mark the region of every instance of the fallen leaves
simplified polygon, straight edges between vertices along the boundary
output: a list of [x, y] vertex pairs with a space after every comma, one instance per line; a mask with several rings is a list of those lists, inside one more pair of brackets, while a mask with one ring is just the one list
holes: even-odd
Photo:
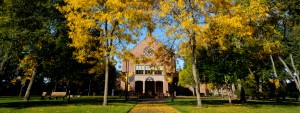
[[165, 104], [138, 104], [128, 113], [167, 113], [165, 112], [170, 113], [180, 113], [177, 110]]

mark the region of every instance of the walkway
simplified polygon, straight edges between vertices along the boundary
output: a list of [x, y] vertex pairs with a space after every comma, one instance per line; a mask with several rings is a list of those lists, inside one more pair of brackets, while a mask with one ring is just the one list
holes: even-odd
[[168, 101], [167, 99], [144, 99], [140, 101], [129, 113], [180, 113], [177, 110], [165, 104], [165, 102], [169, 102]]

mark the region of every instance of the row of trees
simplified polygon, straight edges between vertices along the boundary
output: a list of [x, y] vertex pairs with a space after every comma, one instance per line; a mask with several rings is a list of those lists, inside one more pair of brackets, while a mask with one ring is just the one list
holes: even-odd
[[[195, 57], [183, 57], [186, 62], [185, 70], [184, 68], [180, 73], [180, 79], [179, 84], [184, 86], [189, 85], [195, 85], [189, 78], [191, 70], [197, 70], [199, 79], [202, 83], [212, 83], [219, 88], [225, 86], [231, 90], [231, 85], [235, 84], [246, 90], [247, 95], [252, 95], [258, 98], [262, 96], [272, 98], [276, 95], [289, 92], [293, 96], [298, 97], [299, 91], [299, 77], [298, 73], [299, 65], [299, 58], [291, 56], [299, 56], [299, 8], [298, 6], [300, 2], [292, 0], [288, 1], [251, 0], [249, 1], [221, 1], [217, 2], [212, 0], [210, 4], [205, 4], [208, 8], [203, 9], [210, 9], [208, 14], [203, 21], [206, 25], [200, 37], [200, 45], [196, 47]], [[187, 42], [181, 44], [181, 50], [191, 45]], [[195, 63], [196, 69], [192, 68], [192, 59], [199, 62]], [[294, 69], [291, 72], [289, 68]], [[289, 84], [285, 81], [292, 82]], [[286, 65], [287, 62], [291, 65]], [[281, 58], [287, 58], [285, 60]]]
[[[71, 41], [68, 37], [68, 33], [69, 29], [65, 18], [56, 7], [65, 5], [64, 0], [5, 0], [0, 2], [0, 46], [0, 89], [1, 95], [18, 95], [20, 96], [25, 94], [24, 100], [28, 101], [30, 96], [30, 92], [40, 96], [42, 91], [64, 91], [69, 90], [73, 94], [79, 94], [79, 92], [87, 92], [86, 89], [90, 89], [88, 93], [97, 92], [98, 94], [102, 94], [103, 85], [104, 72], [104, 68], [97, 68], [96, 71], [94, 67], [99, 66], [100, 62], [92, 63], [78, 63], [76, 59], [73, 56], [74, 48], [68, 46]], [[110, 71], [110, 77], [113, 81], [117, 73], [114, 62], [109, 63], [111, 68]], [[111, 90], [116, 82], [114, 81], [109, 82]], [[89, 61], [96, 61], [94, 58]]]
[[[0, 69], [1, 73], [7, 73], [8, 65], [11, 66], [11, 75], [21, 72], [25, 75], [31, 75], [31, 81], [28, 87], [29, 92], [36, 75], [48, 76], [55, 79], [53, 76], [62, 75], [66, 80], [70, 80], [76, 75], [87, 73], [105, 72], [104, 97], [103, 105], [107, 105], [107, 95], [109, 78], [109, 64], [113, 64], [115, 55], [125, 59], [132, 55], [126, 49], [126, 45], [136, 42], [141, 33], [141, 29], [147, 29], [149, 36], [157, 28], [164, 29], [165, 39], [172, 39], [172, 42], [181, 42], [180, 46], [166, 45], [171, 50], [178, 50], [180, 54], [190, 66], [197, 97], [197, 106], [202, 107], [199, 88], [200, 82], [204, 80], [209, 82], [230, 84], [235, 82], [239, 79], [243, 80], [249, 71], [256, 77], [256, 81], [260, 81], [259, 73], [263, 70], [269, 69], [270, 65], [260, 63], [268, 61], [269, 56], [285, 56], [287, 53], [295, 55], [294, 59], [298, 59], [299, 21], [299, 2], [296, 0], [289, 1], [271, 0], [138, 0], [63, 0], [48, 0], [50, 1], [38, 0], [31, 1], [23, 0], [12, 1], [8, 0], [1, 3], [1, 39], [4, 46], [1, 46], [1, 64], [7, 64]], [[281, 69], [278, 60], [274, 60], [275, 64], [274, 69]], [[292, 65], [296, 69], [299, 65]], [[26, 101], [28, 96], [24, 96]], [[299, 73], [295, 70], [296, 75]], [[7, 63], [13, 61], [15, 63]], [[28, 91], [25, 95], [29, 95]]]

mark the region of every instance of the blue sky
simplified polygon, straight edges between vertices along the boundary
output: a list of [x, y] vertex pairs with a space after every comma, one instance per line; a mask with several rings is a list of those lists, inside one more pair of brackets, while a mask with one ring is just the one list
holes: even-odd
[[[155, 29], [153, 33], [151, 34], [155, 37], [157, 37], [157, 39], [159, 42], [163, 42], [163, 41], [166, 37], [164, 35], [164, 31], [161, 29]], [[177, 59], [177, 64], [176, 66], [177, 70], [183, 68], [184, 62], [182, 59], [178, 58]], [[139, 39], [139, 40], [137, 44], [141, 42], [146, 36], [146, 31], [145, 29], [141, 31], [143, 33], [138, 37]], [[117, 59], [117, 57], [114, 58], [118, 60], [116, 61], [118, 61], [116, 66], [117, 70], [121, 70], [121, 63], [120, 59]], [[127, 50], [128, 48], [129, 50], [133, 48], [133, 46], [134, 48], [136, 44], [131, 44], [127, 46]]]

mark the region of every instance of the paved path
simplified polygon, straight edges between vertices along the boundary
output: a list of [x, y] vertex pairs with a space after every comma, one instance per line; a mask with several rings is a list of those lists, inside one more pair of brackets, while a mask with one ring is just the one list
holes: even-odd
[[142, 99], [144, 100], [140, 100], [140, 102], [128, 113], [180, 113], [177, 110], [165, 104], [165, 102], [168, 102], [168, 99]]

